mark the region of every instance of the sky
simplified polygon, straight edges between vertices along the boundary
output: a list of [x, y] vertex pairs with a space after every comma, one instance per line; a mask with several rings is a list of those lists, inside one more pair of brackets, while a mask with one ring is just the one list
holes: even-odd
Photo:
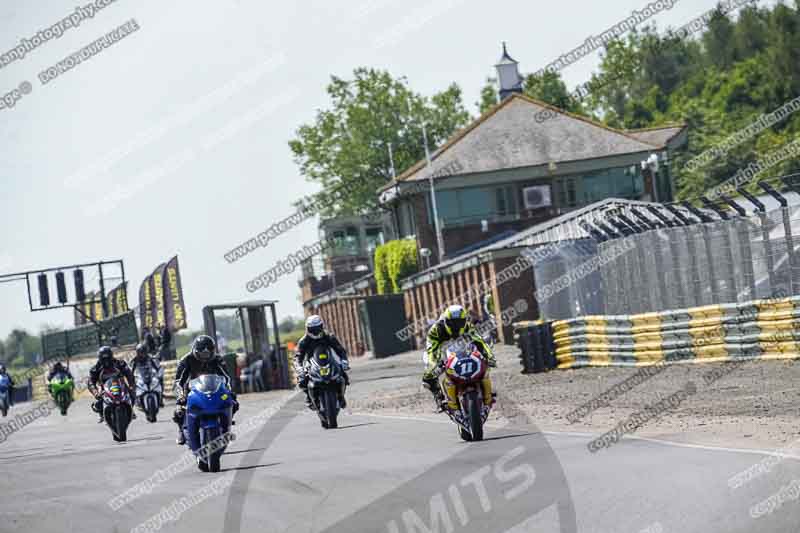
[[[248, 293], [244, 284], [283, 258], [318, 239], [317, 219], [310, 219], [232, 265], [223, 260], [224, 253], [293, 212], [291, 202], [319, 189], [302, 177], [287, 145], [300, 125], [313, 121], [317, 110], [330, 106], [325, 89], [332, 75], [346, 78], [359, 66], [387, 69], [394, 77], [407, 76], [412, 90], [430, 96], [455, 82], [462, 88], [466, 108], [476, 117], [479, 92], [500, 57], [502, 40], [525, 74], [536, 70], [649, 5], [642, 0], [582, 1], [575, 0], [490, 3], [471, 0], [404, 1], [362, 0], [279, 2], [248, 0], [118, 0], [0, 69], [0, 97], [29, 81], [31, 91], [0, 112], [0, 274], [104, 260], [123, 259], [130, 286], [129, 299], [135, 304], [140, 282], [160, 263], [179, 255], [190, 329], [202, 328], [202, 306], [253, 298], [278, 300], [278, 316], [302, 316], [297, 270], [257, 293]], [[92, 0], [6, 0], [0, 3], [0, 55], [73, 13]], [[36, 332], [44, 324], [71, 327], [72, 311], [29, 312], [25, 283], [0, 283], [0, 339], [17, 326]], [[44, 84], [39, 74], [133, 18], [136, 31]], [[661, 30], [681, 26], [716, 5], [713, 0], [668, 0], [676, 4], [649, 19]], [[564, 69], [562, 75], [570, 88], [589, 79], [601, 56], [597, 50]]]

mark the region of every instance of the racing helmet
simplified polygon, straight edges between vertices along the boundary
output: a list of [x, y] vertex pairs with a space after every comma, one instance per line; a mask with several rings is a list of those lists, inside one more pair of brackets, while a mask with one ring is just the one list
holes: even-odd
[[201, 361], [205, 362], [210, 360], [213, 356], [216, 350], [215, 340], [207, 335], [199, 335], [194, 341], [192, 347], [192, 354]]
[[309, 337], [315, 339], [319, 339], [323, 336], [324, 332], [324, 322], [322, 318], [318, 315], [312, 315], [307, 318], [306, 323], [306, 331]]
[[443, 314], [445, 327], [450, 335], [455, 336], [459, 336], [463, 335], [466, 329], [467, 321], [467, 313], [461, 305], [450, 305]]
[[98, 349], [97, 356], [98, 354], [98, 360], [103, 366], [107, 367], [111, 365], [114, 359], [112, 349], [108, 346], [103, 346]]

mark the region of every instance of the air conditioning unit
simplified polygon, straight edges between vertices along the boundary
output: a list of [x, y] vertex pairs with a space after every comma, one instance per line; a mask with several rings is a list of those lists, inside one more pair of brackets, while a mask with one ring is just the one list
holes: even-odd
[[534, 186], [523, 189], [523, 193], [524, 205], [526, 209], [537, 209], [552, 206], [551, 193], [551, 189], [550, 185], [541, 185], [539, 186]]

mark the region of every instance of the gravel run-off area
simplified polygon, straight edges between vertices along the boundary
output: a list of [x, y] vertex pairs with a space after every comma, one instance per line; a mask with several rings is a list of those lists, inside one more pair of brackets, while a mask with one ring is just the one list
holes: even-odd
[[[732, 365], [728, 363], [703, 363], [670, 365], [581, 419], [570, 423], [566, 415], [636, 373], [636, 368], [607, 367], [557, 370], [536, 374], [522, 374], [518, 347], [498, 345], [495, 350], [499, 365], [491, 374], [498, 399], [490, 422], [521, 424], [532, 422], [539, 430], [593, 434], [598, 435], [610, 430], [630, 416], [686, 387], [690, 381], [696, 385], [696, 392], [638, 428], [633, 435], [692, 444], [752, 448], [780, 448], [800, 439], [800, 361], [755, 361]], [[430, 393], [421, 387], [420, 378], [423, 368], [420, 352], [411, 352], [383, 359], [352, 359], [352, 384], [348, 391], [348, 410], [365, 413], [446, 418], [444, 414], [435, 414]], [[720, 377], [711, 383], [706, 378], [709, 372], [716, 372]]]

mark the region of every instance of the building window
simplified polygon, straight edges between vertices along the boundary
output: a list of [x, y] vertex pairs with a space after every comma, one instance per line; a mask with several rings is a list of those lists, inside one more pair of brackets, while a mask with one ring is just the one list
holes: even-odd
[[366, 250], [374, 249], [373, 250], [384, 243], [384, 237], [382, 228], [366, 228]]
[[506, 193], [503, 188], [499, 188], [495, 190], [496, 195], [497, 209], [497, 213], [502, 216], [506, 215], [508, 213], [507, 209], [506, 200]]

